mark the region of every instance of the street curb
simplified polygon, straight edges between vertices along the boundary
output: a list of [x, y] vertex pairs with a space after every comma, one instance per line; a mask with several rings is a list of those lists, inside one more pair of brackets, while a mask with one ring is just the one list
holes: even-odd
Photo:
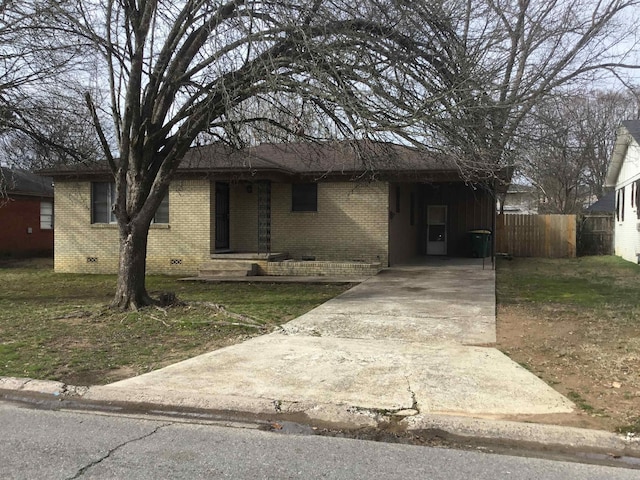
[[438, 431], [445, 432], [448, 437], [460, 440], [466, 439], [488, 444], [503, 445], [518, 445], [522, 447], [551, 450], [561, 450], [569, 452], [585, 452], [600, 453], [613, 457], [640, 457], [640, 435], [629, 434], [622, 435], [606, 431], [554, 425], [442, 415], [420, 415], [403, 419], [409, 432]]
[[[34, 397], [57, 401], [74, 401], [74, 408], [116, 412], [119, 405], [125, 411], [134, 411], [138, 413], [160, 415], [169, 413], [179, 418], [182, 409], [185, 419], [208, 411], [211, 416], [247, 417], [252, 421], [264, 422], [288, 420], [303, 424], [356, 431], [365, 428], [398, 433], [404, 432], [417, 436], [437, 436], [460, 442], [551, 452], [598, 454], [611, 458], [640, 458], [640, 435], [629, 434], [621, 435], [605, 431], [553, 425], [435, 414], [423, 414], [406, 411], [407, 415], [370, 411], [342, 405], [301, 404], [273, 406], [273, 402], [267, 399], [236, 398], [233, 403], [230, 398], [219, 399], [213, 398], [196, 408], [168, 404], [148, 403], [143, 400], [127, 401], [100, 395], [100, 387], [88, 387], [67, 385], [61, 382], [9, 377], [0, 377], [0, 398], [33, 403]], [[234, 403], [236, 408], [228, 408]]]

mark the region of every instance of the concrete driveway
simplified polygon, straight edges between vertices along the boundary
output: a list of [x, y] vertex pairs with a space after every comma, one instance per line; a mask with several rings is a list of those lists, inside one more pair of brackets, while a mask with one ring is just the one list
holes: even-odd
[[294, 413], [318, 420], [356, 425], [373, 425], [392, 416], [410, 419], [413, 426], [420, 424], [420, 418], [435, 413], [494, 418], [571, 412], [574, 406], [571, 402], [490, 345], [495, 342], [495, 272], [473, 260], [439, 259], [432, 263], [389, 269], [283, 326], [280, 331], [196, 357], [150, 373], [101, 387], [92, 387], [84, 397], [102, 400], [136, 401], [166, 405], [240, 411], [265, 414]]
[[427, 343], [453, 342], [470, 345], [494, 344], [496, 340], [495, 273], [490, 264], [482, 270], [482, 263], [476, 259], [438, 259], [425, 263], [388, 269], [374, 277], [283, 326], [283, 333], [290, 334], [329, 337], [393, 340]]

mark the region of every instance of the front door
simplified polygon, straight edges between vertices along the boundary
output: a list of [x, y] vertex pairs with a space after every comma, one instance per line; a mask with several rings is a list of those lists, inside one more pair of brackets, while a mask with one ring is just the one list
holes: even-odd
[[229, 187], [229, 183], [216, 182], [215, 187], [215, 251], [228, 250], [230, 246], [229, 239]]
[[427, 245], [426, 249], [427, 255], [447, 255], [447, 206], [439, 205], [429, 205], [427, 208]]

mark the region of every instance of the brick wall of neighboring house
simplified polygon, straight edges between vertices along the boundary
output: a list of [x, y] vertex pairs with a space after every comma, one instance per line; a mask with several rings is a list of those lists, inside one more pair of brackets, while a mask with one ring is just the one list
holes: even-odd
[[317, 189], [317, 212], [292, 212], [291, 185], [284, 183], [272, 183], [271, 252], [287, 252], [294, 258], [313, 257], [317, 260], [353, 260], [369, 262], [380, 262], [384, 267], [388, 263], [388, 185], [384, 183], [320, 182]]
[[45, 198], [16, 195], [8, 198], [0, 197], [0, 255], [22, 256], [39, 255], [51, 255], [53, 251], [53, 229], [41, 229], [40, 210], [42, 201], [52, 202], [53, 198]]
[[[203, 180], [179, 180], [171, 184], [169, 192], [169, 225], [152, 225], [149, 235], [147, 261], [147, 272], [182, 275], [192, 275], [197, 273], [199, 265], [209, 254], [210, 224], [209, 220], [210, 198], [210, 182]], [[92, 273], [113, 273], [117, 271], [118, 257], [118, 233], [117, 226], [112, 224], [91, 224], [91, 183], [58, 180], [56, 184], [55, 199], [55, 216], [56, 220], [55, 241], [55, 270], [59, 272]]]

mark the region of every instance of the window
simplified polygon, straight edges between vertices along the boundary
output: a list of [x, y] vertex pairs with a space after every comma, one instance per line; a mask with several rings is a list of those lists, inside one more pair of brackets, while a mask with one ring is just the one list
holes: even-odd
[[169, 204], [168, 195], [165, 195], [154, 216], [152, 223], [163, 224], [169, 224]]
[[396, 186], [395, 193], [395, 203], [396, 203], [395, 207], [395, 211], [396, 213], [400, 213], [401, 192], [400, 186]]
[[317, 183], [305, 183], [303, 184], [292, 184], [292, 211], [297, 212], [313, 212], [317, 211]]
[[40, 226], [41, 230], [48, 230], [53, 229], [53, 201], [41, 201], [40, 208]]
[[[113, 205], [116, 199], [115, 183], [103, 182], [96, 182], [92, 184], [92, 223], [116, 223], [115, 215], [113, 212]], [[169, 204], [168, 195], [165, 196], [157, 210], [152, 223], [169, 224]]]
[[92, 184], [92, 223], [115, 223], [116, 219], [112, 207], [115, 202], [115, 184], [107, 182], [97, 182]]
[[634, 185], [635, 185], [635, 201], [636, 209], [637, 219], [640, 219], [640, 180], [637, 180]]

